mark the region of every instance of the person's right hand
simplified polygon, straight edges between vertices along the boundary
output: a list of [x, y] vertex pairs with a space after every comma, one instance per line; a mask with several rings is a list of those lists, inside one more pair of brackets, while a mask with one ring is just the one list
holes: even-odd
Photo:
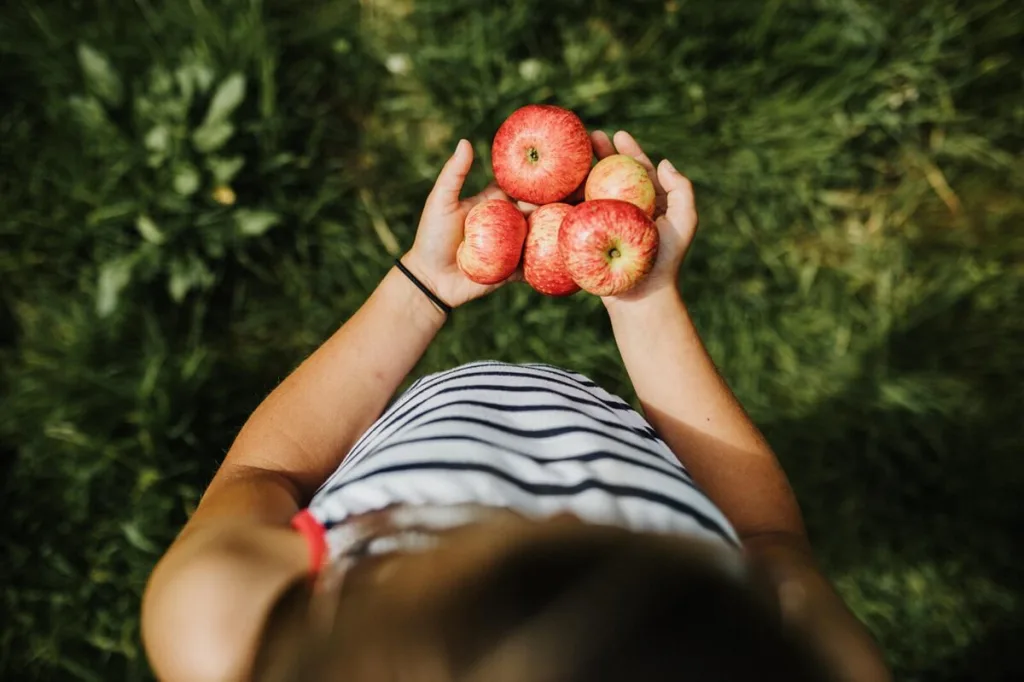
[[[435, 294], [448, 305], [454, 308], [497, 289], [501, 284], [483, 285], [470, 280], [457, 265], [457, 252], [464, 235], [464, 226], [467, 215], [473, 206], [490, 199], [508, 200], [507, 195], [493, 183], [476, 195], [463, 199], [461, 194], [464, 183], [471, 169], [474, 157], [472, 145], [463, 139], [442, 169], [431, 192], [426, 201], [412, 248], [402, 258], [403, 264]], [[521, 275], [517, 272], [508, 279], [515, 280]]]
[[637, 286], [621, 295], [602, 298], [606, 306], [618, 305], [642, 300], [658, 292], [675, 289], [678, 285], [678, 273], [686, 253], [694, 237], [698, 222], [698, 217], [691, 183], [665, 158], [656, 169], [649, 158], [631, 135], [624, 131], [618, 131], [611, 140], [603, 131], [595, 131], [590, 135], [597, 158], [602, 159], [617, 153], [631, 156], [645, 167], [654, 185], [656, 192], [656, 205], [654, 217], [659, 233], [660, 242], [656, 262], [651, 272]]

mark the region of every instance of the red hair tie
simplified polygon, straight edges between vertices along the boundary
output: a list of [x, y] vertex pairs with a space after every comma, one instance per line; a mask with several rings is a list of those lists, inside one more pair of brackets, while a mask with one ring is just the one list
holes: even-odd
[[327, 546], [325, 536], [326, 531], [323, 525], [312, 515], [308, 509], [303, 509], [292, 518], [291, 525], [305, 538], [309, 553], [310, 574], [315, 577], [320, 573], [327, 559]]

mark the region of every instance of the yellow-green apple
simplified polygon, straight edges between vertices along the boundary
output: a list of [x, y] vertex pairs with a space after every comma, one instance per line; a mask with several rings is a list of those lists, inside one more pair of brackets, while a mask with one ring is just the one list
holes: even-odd
[[456, 259], [459, 268], [473, 281], [482, 284], [495, 284], [505, 280], [514, 273], [521, 259], [527, 228], [526, 218], [513, 203], [503, 199], [491, 199], [479, 203], [470, 210], [465, 219], [463, 240], [457, 250]]
[[585, 179], [590, 169], [592, 157], [592, 144], [586, 129], [578, 117], [571, 111], [551, 105], [527, 105], [513, 112], [499, 128], [493, 141], [491, 153], [494, 176], [500, 188], [513, 198], [538, 205], [560, 201], [571, 194]]
[[528, 219], [528, 229], [523, 254], [523, 274], [526, 281], [538, 292], [551, 296], [566, 296], [576, 293], [580, 288], [573, 280], [569, 274], [559, 251], [558, 238], [560, 227], [564, 217], [573, 209], [570, 205], [562, 203], [551, 203], [539, 207], [531, 213]]
[[564, 218], [559, 233], [559, 250], [570, 276], [582, 289], [599, 296], [610, 296], [624, 293], [640, 282], [651, 270], [655, 262], [659, 244], [659, 235], [654, 221], [640, 208], [628, 202], [614, 199], [598, 199], [585, 202], [573, 208]]
[[603, 159], [594, 166], [587, 178], [585, 188], [585, 197], [587, 201], [598, 199], [617, 199], [629, 202], [639, 207], [649, 216], [653, 216], [656, 196], [654, 185], [647, 171], [638, 161], [628, 155], [616, 154]]

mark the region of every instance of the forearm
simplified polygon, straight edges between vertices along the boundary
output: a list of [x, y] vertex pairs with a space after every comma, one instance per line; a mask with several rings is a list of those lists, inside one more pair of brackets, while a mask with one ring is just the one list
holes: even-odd
[[817, 567], [805, 534], [799, 509], [787, 479], [771, 449], [716, 370], [676, 289], [667, 289], [643, 300], [609, 306], [614, 333], [632, 382], [649, 420], [706, 492], [725, 513], [743, 539], [748, 555], [765, 569], [780, 600], [782, 615], [818, 642], [820, 649], [849, 682], [884, 682], [890, 678], [877, 644], [847, 608]]
[[819, 569], [807, 544], [798, 538], [776, 535], [768, 535], [749, 539], [745, 544], [745, 550], [755, 565], [760, 566], [778, 597], [779, 608], [783, 618], [816, 643], [818, 649], [832, 665], [842, 682], [887, 682], [892, 679], [880, 648], [871, 635], [848, 608]]
[[608, 305], [615, 337], [629, 375], [647, 418], [713, 501], [723, 510], [741, 536], [781, 532], [804, 536], [803, 523], [792, 490], [772, 450], [717, 371], [702, 343], [678, 291], [670, 286], [641, 300]]
[[[305, 499], [330, 473], [383, 408], [440, 328], [444, 316], [400, 272], [392, 269], [361, 309], [265, 399], [245, 424], [193, 516], [151, 576], [144, 602], [144, 634], [148, 651], [157, 671], [169, 680], [241, 679], [249, 663], [262, 620], [279, 590], [308, 569], [303, 537], [286, 527]], [[212, 613], [212, 617], [196, 626], [195, 611]], [[235, 621], [225, 624], [225, 613]]]
[[360, 310], [309, 357], [262, 402], [243, 427], [226, 458], [222, 470], [251, 469], [281, 473], [295, 483], [302, 495], [308, 495], [333, 471], [358, 438], [381, 413], [394, 392], [415, 365], [444, 322], [444, 316], [398, 269], [392, 269]]

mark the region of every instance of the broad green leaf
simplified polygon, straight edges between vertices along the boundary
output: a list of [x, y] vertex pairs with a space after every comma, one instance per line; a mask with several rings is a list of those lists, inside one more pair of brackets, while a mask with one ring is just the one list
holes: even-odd
[[156, 554], [160, 551], [157, 545], [146, 536], [139, 527], [136, 521], [121, 523], [121, 528], [125, 538], [130, 545], [143, 552], [149, 554]]
[[213, 284], [214, 278], [213, 274], [202, 260], [193, 255], [186, 260], [176, 260], [171, 263], [170, 274], [168, 282], [168, 290], [171, 297], [175, 302], [181, 303], [190, 290], [206, 288]]
[[196, 149], [203, 153], [207, 153], [215, 151], [224, 145], [230, 138], [234, 132], [234, 128], [232, 124], [226, 121], [221, 121], [212, 123], [204, 123], [193, 132], [193, 142]]
[[247, 236], [257, 236], [261, 235], [279, 223], [282, 218], [277, 214], [272, 212], [261, 210], [239, 209], [234, 214], [235, 221], [241, 234]]
[[115, 310], [121, 293], [131, 280], [135, 260], [133, 256], [126, 256], [105, 262], [100, 268], [97, 287], [96, 304], [96, 312], [101, 317], [106, 317]]
[[[136, 497], [140, 496], [149, 490], [152, 486], [160, 481], [163, 477], [160, 470], [150, 467], [144, 467], [138, 474], [136, 482], [135, 490], [134, 490]], [[149, 395], [148, 392], [143, 395]]]
[[152, 168], [156, 168], [161, 166], [165, 163], [170, 145], [170, 132], [166, 126], [162, 125], [157, 125], [150, 130], [144, 139], [144, 145], [150, 153], [147, 158], [147, 164]]
[[115, 107], [121, 103], [123, 95], [123, 86], [120, 78], [108, 60], [102, 53], [83, 43], [78, 46], [77, 55], [88, 89], [106, 103]]
[[138, 216], [136, 223], [137, 230], [144, 240], [157, 246], [165, 242], [165, 235], [159, 227], [149, 216], [143, 214]]
[[168, 151], [170, 142], [170, 132], [165, 125], [159, 124], [150, 129], [144, 139], [144, 143], [147, 150], [155, 153], [164, 154]]
[[201, 180], [200, 174], [196, 168], [190, 164], [180, 164], [175, 170], [173, 184], [175, 191], [184, 196], [189, 196], [193, 194], [198, 190]]
[[126, 200], [103, 205], [87, 214], [86, 219], [86, 225], [93, 226], [110, 220], [114, 220], [128, 216], [135, 213], [138, 209], [138, 205], [136, 201], [130, 200]]
[[68, 102], [74, 117], [87, 135], [94, 140], [108, 140], [119, 136], [119, 131], [109, 118], [106, 110], [98, 99], [92, 95], [80, 96], [75, 95], [69, 98]]
[[186, 270], [176, 270], [172, 269], [168, 282], [168, 290], [171, 297], [177, 304], [183, 301], [189, 290], [192, 286], [192, 281]]
[[150, 75], [149, 92], [153, 95], [164, 97], [171, 95], [173, 87], [175, 82], [170, 72], [165, 68], [158, 66], [152, 70]]
[[531, 58], [520, 62], [518, 71], [522, 79], [529, 82], [537, 80], [544, 73], [544, 64], [540, 59]]
[[191, 50], [187, 50], [182, 59], [182, 65], [175, 72], [175, 78], [183, 95], [190, 101], [195, 93], [206, 93], [212, 85], [215, 75], [213, 69]]
[[177, 83], [181, 95], [185, 101], [191, 103], [193, 97], [196, 89], [196, 85], [194, 81], [191, 68], [187, 67], [180, 67], [174, 73], [174, 77]]
[[228, 158], [214, 157], [208, 157], [206, 164], [217, 185], [227, 185], [241, 169], [244, 164], [244, 159], [241, 155]]
[[204, 126], [214, 123], [226, 121], [243, 100], [245, 93], [245, 77], [239, 73], [234, 73], [226, 78], [218, 87], [213, 96], [204, 121]]

